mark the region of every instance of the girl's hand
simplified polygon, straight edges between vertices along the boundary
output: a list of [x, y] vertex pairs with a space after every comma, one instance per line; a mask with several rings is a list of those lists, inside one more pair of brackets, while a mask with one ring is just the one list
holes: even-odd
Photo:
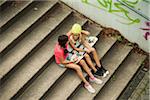
[[73, 63], [77, 61], [78, 59], [78, 57], [75, 53], [73, 56], [72, 54], [71, 60]]
[[77, 56], [73, 61], [74, 62], [76, 62], [78, 60]]
[[76, 54], [77, 51], [75, 50], [73, 50], [73, 54]]
[[86, 34], [89, 35], [90, 35], [90, 32], [86, 31]]
[[92, 52], [88, 49], [86, 49], [86, 52], [88, 53]]
[[80, 52], [85, 52], [85, 50], [80, 48], [77, 50]]
[[84, 33], [86, 35], [90, 35], [90, 32], [83, 30], [82, 29], [82, 33]]
[[87, 51], [85, 52], [89, 53], [94, 51], [95, 49], [92, 47], [85, 50]]

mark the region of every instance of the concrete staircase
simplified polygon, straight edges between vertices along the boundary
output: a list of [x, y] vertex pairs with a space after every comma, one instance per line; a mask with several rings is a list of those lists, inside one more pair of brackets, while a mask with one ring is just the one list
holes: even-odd
[[[136, 72], [142, 63], [146, 56], [133, 52], [133, 48], [129, 46], [119, 43], [116, 38], [106, 36], [101, 34], [102, 28], [97, 24], [88, 19], [67, 6], [61, 2], [56, 0], [39, 2], [41, 1], [21, 1], [17, 2], [13, 1], [4, 1], [0, 2], [1, 10], [0, 24], [1, 28], [0, 37], [0, 53], [1, 57], [0, 62], [0, 100], [18, 99], [19, 100], [36, 100], [40, 99], [53, 100], [63, 100], [67, 99], [74, 100], [90, 100], [94, 99], [99, 100], [116, 100], [122, 92]], [[55, 62], [53, 52], [55, 43], [57, 42], [57, 37], [68, 32], [74, 23], [80, 23], [84, 29], [89, 31], [93, 36], [97, 36], [99, 39], [95, 46], [103, 64], [105, 68], [109, 70], [110, 74], [105, 78], [98, 77], [104, 81], [102, 85], [91, 84], [96, 90], [96, 94], [90, 94], [85, 90], [81, 81], [75, 73], [74, 71], [57, 66]], [[112, 82], [112, 79], [115, 75], [116, 80]], [[87, 76], [85, 73], [85, 77]]]

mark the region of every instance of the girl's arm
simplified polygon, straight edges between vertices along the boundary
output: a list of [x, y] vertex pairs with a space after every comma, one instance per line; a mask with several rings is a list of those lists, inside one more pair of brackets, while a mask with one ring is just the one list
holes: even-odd
[[[83, 52], [83, 49], [77, 48], [75, 46], [71, 39], [69, 39], [69, 42], [71, 46], [74, 50]], [[67, 36], [70, 36], [71, 35], [71, 31], [70, 30], [67, 34]]]
[[76, 61], [72, 61], [64, 60], [64, 59], [61, 55], [60, 60], [61, 64], [65, 64], [64, 65], [66, 64], [73, 63]]
[[84, 30], [80, 31], [85, 35], [90, 35], [90, 32]]
[[80, 48], [76, 48], [74, 44], [70, 38], [69, 42], [72, 48], [77, 51], [82, 52], [86, 51]]
[[82, 44], [84, 44], [85, 40], [86, 42], [86, 37], [91, 34], [87, 31], [83, 30], [82, 31], [81, 33], [83, 34], [80, 34], [80, 36]]
[[70, 36], [71, 34], [71, 29], [67, 34], [67, 36]]

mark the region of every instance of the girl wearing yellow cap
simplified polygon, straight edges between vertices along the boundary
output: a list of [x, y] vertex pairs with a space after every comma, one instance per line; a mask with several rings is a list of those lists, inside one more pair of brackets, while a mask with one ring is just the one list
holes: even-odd
[[[95, 49], [96, 48], [91, 47], [88, 42], [87, 40], [86, 42], [86, 37], [91, 34], [87, 31], [83, 30], [82, 29], [81, 25], [80, 25], [76, 23], [76, 24], [73, 25], [72, 28], [67, 34], [69, 36], [69, 40], [71, 47], [75, 50], [80, 52], [84, 52], [86, 50], [80, 49], [82, 48], [78, 48], [74, 45], [78, 44], [77, 45], [81, 44], [88, 49], [86, 51], [88, 53], [92, 53], [93, 55], [93, 57], [95, 61], [97, 66], [95, 67], [92, 62], [91, 60], [87, 60], [87, 62], [93, 70], [93, 74], [96, 75], [106, 77], [107, 73], [108, 74], [110, 73], [105, 69], [104, 68], [100, 63], [98, 55]], [[89, 59], [88, 57], [87, 59]]]

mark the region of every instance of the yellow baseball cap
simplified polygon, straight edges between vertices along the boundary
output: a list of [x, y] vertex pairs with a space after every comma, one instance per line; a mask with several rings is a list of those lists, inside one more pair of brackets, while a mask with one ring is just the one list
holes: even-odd
[[73, 35], [79, 35], [77, 34], [81, 33], [82, 29], [81, 25], [76, 23], [76, 24], [73, 25], [71, 31], [72, 34], [73, 32]]

